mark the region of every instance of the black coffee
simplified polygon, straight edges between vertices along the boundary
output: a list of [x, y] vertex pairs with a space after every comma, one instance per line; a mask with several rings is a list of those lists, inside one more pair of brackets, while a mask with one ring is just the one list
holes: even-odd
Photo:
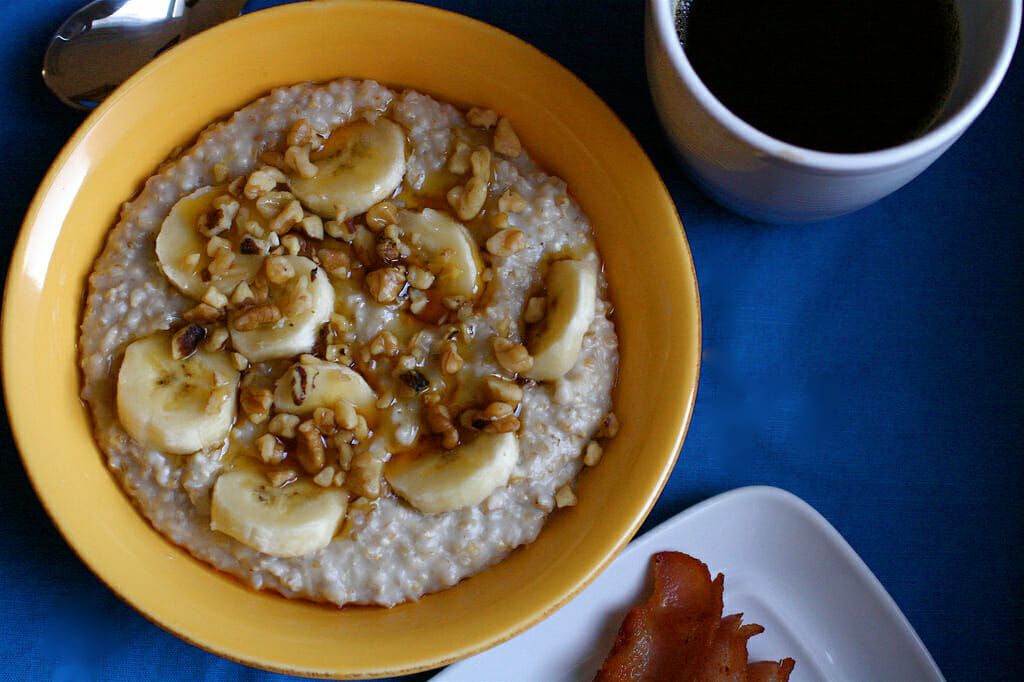
[[679, 0], [676, 19], [677, 32], [688, 57], [699, 77], [722, 103], [735, 114], [768, 135], [807, 148], [836, 152], [865, 152], [901, 144], [921, 134], [934, 121], [949, 93], [958, 66], [960, 35], [958, 18], [954, 0]]

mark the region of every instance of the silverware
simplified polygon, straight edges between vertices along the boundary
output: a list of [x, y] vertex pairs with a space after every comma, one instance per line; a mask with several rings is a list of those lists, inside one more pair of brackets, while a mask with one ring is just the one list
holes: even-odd
[[121, 83], [155, 57], [193, 35], [238, 15], [248, 0], [95, 0], [70, 16], [61, 26], [50, 41], [45, 55], [42, 76], [47, 86], [65, 103], [79, 109], [92, 109]]

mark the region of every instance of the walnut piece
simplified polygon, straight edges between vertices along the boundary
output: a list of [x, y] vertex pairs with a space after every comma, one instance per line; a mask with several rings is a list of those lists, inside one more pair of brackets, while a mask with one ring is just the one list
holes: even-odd
[[366, 285], [371, 295], [380, 303], [393, 303], [402, 291], [406, 280], [405, 274], [401, 268], [395, 267], [385, 267], [368, 273], [366, 277]]
[[509, 372], [524, 373], [533, 367], [533, 359], [523, 344], [517, 344], [503, 337], [493, 337], [492, 346], [498, 364]]
[[240, 392], [239, 400], [242, 409], [246, 414], [250, 422], [254, 424], [259, 424], [265, 422], [269, 416], [269, 412], [273, 404], [273, 391], [265, 387], [243, 386]]

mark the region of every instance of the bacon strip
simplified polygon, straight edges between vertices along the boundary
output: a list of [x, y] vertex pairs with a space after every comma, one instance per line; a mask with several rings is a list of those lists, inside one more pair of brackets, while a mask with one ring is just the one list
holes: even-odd
[[734, 614], [721, 619], [702, 671], [696, 679], [699, 682], [742, 682], [748, 679], [747, 674], [748, 664], [747, 639], [764, 631], [762, 626], [755, 624], [742, 625], [742, 614]]
[[654, 555], [654, 591], [647, 604], [632, 608], [624, 620], [610, 654], [595, 678], [595, 682], [642, 682], [648, 680], [694, 680], [700, 673], [721, 617], [724, 579], [720, 574], [713, 582], [707, 567], [700, 561], [681, 553], [663, 552]]
[[764, 661], [750, 664], [747, 669], [747, 682], [787, 682], [791, 673], [795, 666], [795, 661], [791, 658], [786, 658], [780, 661]]
[[707, 565], [694, 558], [680, 552], [662, 552], [653, 555], [654, 591], [647, 602], [630, 610], [621, 626], [612, 650], [595, 678], [595, 682], [787, 682], [795, 663], [790, 657], [781, 661], [748, 664], [747, 640], [765, 630], [758, 624], [742, 624], [742, 613], [722, 618], [724, 576], [720, 574], [712, 581]]

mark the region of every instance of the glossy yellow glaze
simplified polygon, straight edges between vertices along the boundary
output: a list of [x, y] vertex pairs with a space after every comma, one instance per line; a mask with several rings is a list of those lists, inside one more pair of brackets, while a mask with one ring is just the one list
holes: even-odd
[[[252, 665], [301, 674], [357, 677], [396, 674], [446, 664], [505, 640], [552, 612], [587, 585], [632, 537], [656, 499], [673, 466], [691, 414], [699, 369], [699, 303], [693, 266], [676, 211], [658, 175], [630, 133], [601, 100], [561, 66], [518, 39], [468, 18], [412, 4], [350, 1], [290, 5], [249, 15], [197, 36], [152, 63], [122, 87], [82, 125], [55, 161], [29, 210], [10, 266], [3, 317], [3, 381], [11, 423], [31, 482], [66, 540], [101, 579], [152, 620], [198, 646]], [[117, 486], [91, 436], [88, 414], [79, 400], [76, 343], [84, 282], [121, 205], [175, 146], [188, 143], [203, 127], [279, 85], [348, 75], [411, 86], [444, 99], [493, 107], [509, 117], [530, 153], [568, 184], [593, 221], [611, 285], [623, 361], [615, 398], [623, 428], [598, 467], [582, 473], [578, 506], [554, 513], [538, 540], [496, 567], [443, 592], [392, 609], [331, 607], [255, 592], [198, 561], [151, 529]]]

